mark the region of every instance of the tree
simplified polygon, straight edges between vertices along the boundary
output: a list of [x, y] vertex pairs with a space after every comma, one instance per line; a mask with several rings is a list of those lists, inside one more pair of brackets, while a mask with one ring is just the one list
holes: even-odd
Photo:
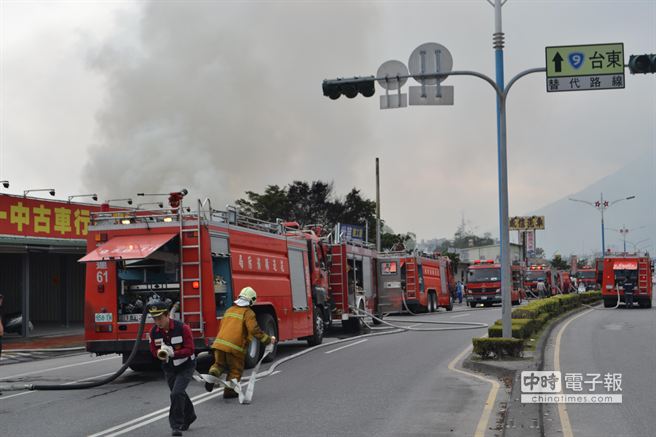
[[557, 254], [556, 254], [551, 261], [551, 265], [558, 270], [567, 270], [569, 269], [569, 265], [566, 261], [562, 259], [561, 255]]
[[381, 250], [404, 251], [409, 249], [410, 243], [415, 241], [415, 236], [411, 233], [402, 234], [388, 233], [381, 233]]
[[588, 266], [588, 262], [587, 259], [581, 259], [577, 260], [577, 268], [579, 269], [584, 268]]
[[290, 209], [290, 205], [287, 197], [287, 193], [286, 189], [282, 189], [277, 185], [270, 185], [266, 187], [264, 194], [259, 194], [252, 191], [247, 191], [246, 193], [248, 200], [244, 199], [237, 199], [236, 204], [243, 213], [261, 220], [273, 221], [277, 218], [284, 217]]
[[309, 183], [301, 181], [295, 181], [282, 189], [277, 185], [268, 185], [263, 195], [252, 191], [246, 191], [246, 198], [238, 199], [236, 203], [243, 213], [259, 219], [273, 222], [279, 219], [286, 221], [296, 221], [302, 226], [313, 224], [321, 224], [331, 230], [337, 223], [368, 226], [369, 230], [368, 241], [375, 242], [375, 217], [376, 205], [375, 201], [364, 198], [356, 188], [352, 189], [342, 201], [333, 195], [333, 184], [320, 181]]

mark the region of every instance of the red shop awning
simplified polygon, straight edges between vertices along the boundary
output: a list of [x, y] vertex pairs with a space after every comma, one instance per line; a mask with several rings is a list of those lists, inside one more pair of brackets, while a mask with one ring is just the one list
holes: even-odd
[[120, 236], [112, 238], [107, 242], [79, 260], [79, 262], [93, 262], [113, 260], [130, 260], [146, 258], [165, 244], [177, 235], [176, 233], [170, 234], [165, 234], [134, 235], [130, 236]]

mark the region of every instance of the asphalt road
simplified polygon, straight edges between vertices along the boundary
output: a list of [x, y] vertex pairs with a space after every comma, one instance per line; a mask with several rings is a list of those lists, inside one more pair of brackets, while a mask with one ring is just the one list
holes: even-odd
[[[573, 436], [579, 437], [616, 436], [646, 437], [655, 435], [653, 394], [656, 390], [656, 375], [653, 370], [656, 351], [656, 309], [626, 309], [622, 306], [617, 309], [594, 309], [573, 320], [566, 328], [561, 338], [560, 365], [564, 377], [566, 373], [582, 373], [584, 381], [590, 381], [595, 377], [587, 374], [601, 374], [600, 381], [609, 373], [621, 373], [621, 392], [598, 384], [594, 393], [622, 394], [622, 404], [566, 404], [566, 410]], [[562, 436], [562, 423], [555, 407], [551, 405], [546, 411], [550, 419], [546, 421], [547, 435]], [[546, 354], [552, 361], [548, 365], [553, 367], [553, 341]], [[593, 383], [583, 383], [583, 393], [587, 393]], [[563, 384], [564, 392], [575, 393], [573, 388], [569, 389]], [[545, 370], [554, 368], [545, 366]]]
[[[471, 337], [485, 334], [485, 329], [432, 332], [408, 332], [390, 335], [354, 339], [348, 342], [320, 348], [278, 366], [274, 374], [258, 381], [252, 405], [241, 405], [235, 400], [223, 400], [219, 390], [208, 394], [199, 383], [192, 383], [188, 391], [196, 406], [197, 420], [184, 435], [281, 436], [449, 436], [472, 435], [480, 417], [490, 388], [488, 383], [448, 370], [447, 365], [471, 343]], [[130, 370], [111, 384], [83, 391], [27, 392], [5, 392], [0, 398], [0, 421], [3, 433], [22, 436], [138, 436], [171, 435], [167, 419], [169, 401], [168, 390], [160, 373], [135, 373]], [[119, 356], [91, 357], [87, 354], [0, 366], [0, 382], [63, 384], [112, 374], [121, 364]], [[464, 305], [454, 311], [413, 317], [402, 317], [411, 321], [492, 322], [500, 317], [500, 308], [464, 311]], [[280, 344], [278, 360], [308, 348], [299, 342], [288, 342]], [[336, 341], [336, 335], [325, 339], [325, 343]]]

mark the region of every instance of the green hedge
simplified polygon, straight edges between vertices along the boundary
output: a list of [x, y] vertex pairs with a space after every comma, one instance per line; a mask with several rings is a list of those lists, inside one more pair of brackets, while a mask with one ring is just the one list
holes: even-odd
[[[541, 327], [537, 319], [512, 319], [512, 338], [525, 339], [528, 338]], [[494, 338], [502, 337], [502, 320], [497, 320], [494, 325], [490, 326], [488, 329], [488, 333], [489, 337], [496, 337]]]
[[492, 357], [494, 358], [511, 357], [520, 357], [525, 345], [522, 340], [511, 338], [473, 338], [473, 351], [482, 358], [484, 359]]
[[[558, 295], [533, 301], [512, 311], [511, 325], [513, 338], [502, 338], [502, 320], [498, 320], [488, 328], [488, 338], [473, 338], [474, 352], [484, 358], [506, 356], [518, 356], [523, 351], [523, 341], [529, 338], [543, 327], [550, 319], [554, 318], [583, 304], [588, 304], [601, 299], [601, 291], [593, 291], [583, 293]], [[522, 347], [518, 349], [518, 341]]]

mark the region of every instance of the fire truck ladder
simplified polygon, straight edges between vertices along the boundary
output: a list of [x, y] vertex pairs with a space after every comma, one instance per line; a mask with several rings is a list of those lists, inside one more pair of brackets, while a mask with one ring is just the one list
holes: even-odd
[[202, 315], [202, 302], [201, 297], [202, 285], [201, 262], [201, 204], [199, 200], [199, 208], [198, 215], [195, 220], [186, 220], [181, 208], [180, 217], [180, 251], [181, 271], [180, 275], [181, 289], [180, 305], [181, 319], [190, 326], [192, 333], [199, 333], [202, 337], [204, 334], [204, 325]]
[[405, 266], [406, 268], [406, 298], [416, 298], [416, 292], [417, 288], [416, 279], [416, 266], [414, 262], [406, 262]]
[[649, 286], [648, 282], [647, 273], [651, 267], [650, 266], [648, 259], [638, 260], [638, 289], [641, 291], [647, 291]]
[[332, 295], [336, 308], [343, 312], [348, 312], [348, 302], [345, 302], [347, 292], [343, 288], [347, 282], [344, 274], [345, 268], [343, 265], [343, 257], [341, 247], [338, 253], [333, 253], [331, 257], [331, 263], [329, 279], [329, 288], [335, 292]]

